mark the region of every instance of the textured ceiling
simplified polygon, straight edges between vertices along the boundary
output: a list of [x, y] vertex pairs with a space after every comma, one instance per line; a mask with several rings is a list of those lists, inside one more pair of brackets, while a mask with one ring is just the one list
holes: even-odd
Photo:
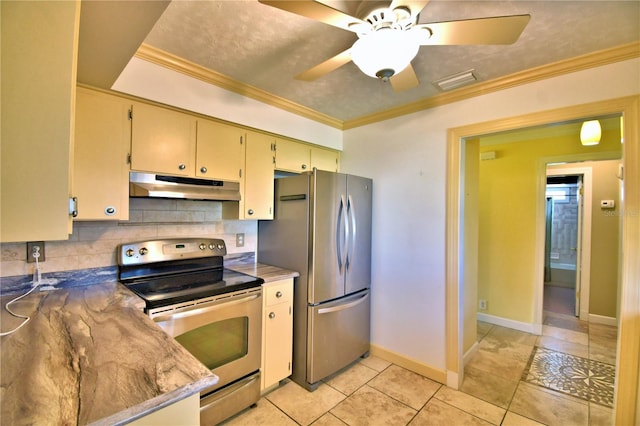
[[[250, 0], [242, 1], [191, 1], [173, 0], [145, 39], [145, 43], [242, 82], [340, 120], [346, 121], [431, 97], [440, 93], [430, 82], [452, 74], [474, 69], [481, 82], [558, 61], [640, 40], [640, 1], [430, 1], [420, 14], [419, 22], [423, 23], [517, 14], [531, 14], [531, 20], [516, 43], [508, 46], [423, 46], [412, 63], [421, 84], [417, 87], [401, 93], [394, 93], [389, 84], [367, 76], [350, 63], [312, 82], [294, 80], [294, 76], [350, 47], [356, 39], [355, 34]], [[359, 1], [325, 2], [350, 14], [356, 9]]]

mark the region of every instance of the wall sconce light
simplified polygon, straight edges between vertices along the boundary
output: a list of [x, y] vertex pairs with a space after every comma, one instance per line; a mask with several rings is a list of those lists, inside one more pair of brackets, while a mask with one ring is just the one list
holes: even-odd
[[581, 142], [583, 146], [590, 146], [599, 144], [601, 137], [601, 128], [600, 124], [598, 120], [592, 120], [583, 122], [580, 133]]

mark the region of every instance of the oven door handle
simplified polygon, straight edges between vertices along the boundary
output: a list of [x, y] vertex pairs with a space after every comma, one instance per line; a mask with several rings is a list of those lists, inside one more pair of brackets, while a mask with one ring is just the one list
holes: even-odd
[[213, 305], [207, 305], [207, 303], [201, 304], [205, 306], [194, 305], [179, 309], [163, 315], [155, 316], [151, 319], [155, 322], [159, 322], [170, 321], [174, 319], [178, 319], [201, 314], [216, 310], [218, 309], [249, 302], [258, 298], [261, 294], [256, 294], [234, 300], [230, 300], [224, 299], [215, 301]]

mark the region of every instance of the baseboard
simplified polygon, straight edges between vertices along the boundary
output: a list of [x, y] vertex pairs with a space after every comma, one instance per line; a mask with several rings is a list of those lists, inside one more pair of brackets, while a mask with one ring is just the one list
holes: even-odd
[[617, 319], [614, 317], [603, 316], [594, 314], [589, 314], [588, 316], [588, 320], [590, 323], [594, 323], [612, 326], [617, 327], [618, 323], [617, 324]]
[[477, 319], [484, 322], [509, 328], [521, 331], [532, 334], [541, 335], [542, 333], [542, 326], [538, 324], [521, 322], [505, 318], [483, 313], [477, 312]]
[[377, 357], [385, 360], [414, 372], [422, 375], [428, 378], [443, 384], [447, 384], [447, 373], [444, 371], [433, 367], [416, 360], [397, 353], [383, 348], [374, 344], [370, 344], [370, 354]]
[[466, 365], [468, 362], [473, 356], [477, 351], [479, 347], [479, 343], [475, 342], [471, 347], [471, 348], [464, 353], [463, 358], [463, 365], [467, 366]]

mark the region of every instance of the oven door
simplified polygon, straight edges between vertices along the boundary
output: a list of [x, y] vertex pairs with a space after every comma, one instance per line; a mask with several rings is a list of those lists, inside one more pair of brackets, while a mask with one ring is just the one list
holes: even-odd
[[149, 316], [165, 331], [174, 338], [194, 356], [219, 377], [219, 382], [214, 386], [201, 392], [202, 396], [258, 370], [261, 364], [262, 292], [261, 286], [253, 289], [226, 294], [214, 300], [203, 303], [167, 310], [167, 308], [158, 308], [149, 312]]

